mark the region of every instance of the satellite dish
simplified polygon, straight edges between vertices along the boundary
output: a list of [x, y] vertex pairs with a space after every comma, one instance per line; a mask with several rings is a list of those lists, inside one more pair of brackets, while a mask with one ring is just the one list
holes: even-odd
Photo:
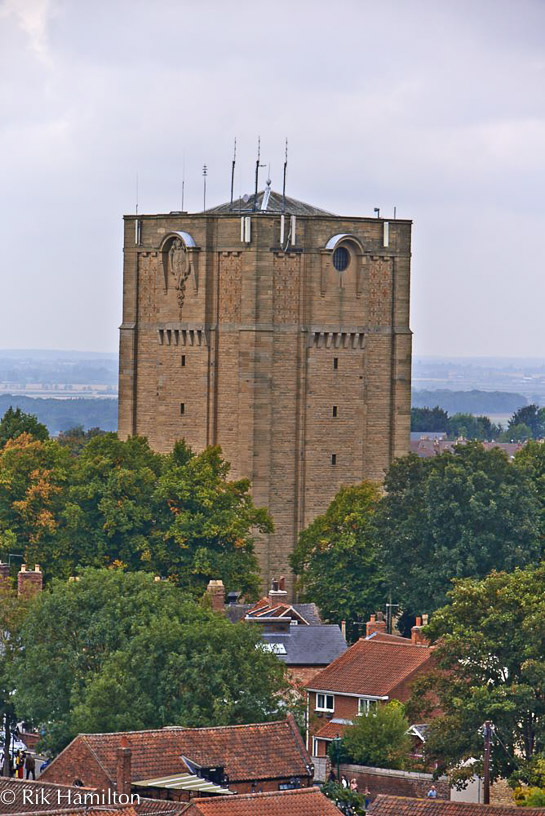
[[248, 203], [250, 196], [248, 194], [244, 194], [244, 197], [243, 195], [242, 199], [244, 203]]

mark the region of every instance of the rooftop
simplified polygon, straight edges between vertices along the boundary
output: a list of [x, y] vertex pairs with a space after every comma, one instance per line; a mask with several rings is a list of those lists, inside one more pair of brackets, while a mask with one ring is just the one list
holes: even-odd
[[[221, 766], [231, 781], [309, 776], [307, 765], [311, 762], [293, 718], [289, 714], [286, 720], [256, 724], [202, 728], [171, 727], [162, 729], [98, 734], [79, 734], [58, 757], [74, 750], [74, 746], [83, 742], [112, 781], [116, 780], [117, 752], [124, 737], [131, 752], [131, 778], [133, 782], [185, 773], [188, 769], [182, 759], [182, 755], [202, 767]], [[54, 779], [56, 758], [44, 772]]]
[[255, 213], [280, 214], [284, 213], [289, 215], [314, 216], [319, 215], [330, 216], [334, 214], [287, 196], [285, 198], [280, 194], [268, 188], [259, 192], [256, 198], [255, 194], [249, 195], [221, 205], [204, 210], [205, 214], [218, 215], [246, 214]]
[[316, 626], [291, 625], [286, 633], [265, 632], [262, 636], [263, 641], [271, 646], [271, 650], [287, 665], [301, 665], [327, 666], [347, 650], [347, 644], [337, 624]]
[[[437, 799], [416, 799], [405, 797], [398, 797], [379, 794], [371, 805], [369, 811], [370, 816], [520, 816], [522, 809], [515, 807], [499, 806], [449, 801]], [[523, 808], [524, 816], [544, 816], [545, 809], [535, 808]]]
[[283, 791], [231, 796], [228, 800], [211, 798], [207, 799], [194, 799], [186, 811], [184, 816], [339, 816], [339, 811], [332, 801], [324, 796], [317, 787], [311, 787]]
[[387, 697], [400, 684], [429, 661], [433, 652], [429, 647], [413, 644], [410, 640], [396, 637], [394, 641], [373, 637], [359, 640], [325, 669], [317, 674], [312, 680], [312, 689], [322, 691], [378, 697]]

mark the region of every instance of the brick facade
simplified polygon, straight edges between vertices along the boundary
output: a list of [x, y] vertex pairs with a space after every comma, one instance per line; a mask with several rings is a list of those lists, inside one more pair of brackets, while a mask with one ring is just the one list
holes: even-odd
[[[146, 435], [154, 449], [168, 452], [175, 440], [183, 437], [196, 450], [219, 443], [235, 477], [250, 477], [255, 503], [270, 509], [276, 530], [256, 545], [266, 586], [273, 575], [290, 574], [288, 558], [300, 531], [325, 509], [341, 485], [367, 478], [380, 480], [393, 457], [407, 453], [409, 444], [411, 343], [409, 325], [410, 221], [390, 221], [387, 242], [383, 219], [338, 217], [325, 214], [284, 216], [294, 229], [290, 245], [280, 246], [281, 214], [260, 210], [249, 215], [250, 237], [241, 233], [241, 216], [233, 212], [125, 217], [123, 321], [120, 334], [119, 436]], [[348, 267], [341, 273], [333, 266], [333, 252], [342, 245], [348, 251]]]

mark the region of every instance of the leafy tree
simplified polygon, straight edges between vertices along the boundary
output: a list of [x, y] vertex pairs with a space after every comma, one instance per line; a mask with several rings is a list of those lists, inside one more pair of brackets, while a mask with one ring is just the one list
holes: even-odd
[[19, 716], [30, 719], [45, 732], [43, 746], [52, 751], [60, 751], [77, 732], [153, 728], [179, 724], [198, 726], [264, 721], [279, 715], [279, 695], [285, 691], [284, 665], [260, 647], [260, 634], [252, 627], [233, 624], [189, 599], [170, 581], [155, 581], [150, 574], [88, 568], [76, 581], [56, 581], [35, 601], [21, 629], [21, 649], [12, 668], [11, 680], [16, 690], [15, 702]]
[[516, 567], [538, 562], [541, 552], [539, 505], [534, 487], [529, 477], [519, 465], [510, 462], [500, 449], [484, 450], [479, 443], [468, 443], [429, 459], [420, 459], [412, 454], [394, 461], [385, 479], [386, 495], [381, 501], [375, 519], [382, 562], [387, 566], [389, 583], [395, 600], [409, 613], [431, 612], [443, 604], [452, 578], [483, 577], [494, 569], [512, 570]]
[[260, 585], [258, 566], [253, 550], [254, 532], [271, 532], [272, 522], [266, 510], [254, 506], [250, 492], [250, 482], [246, 479], [228, 481], [230, 465], [223, 459], [219, 448], [210, 448], [196, 455], [182, 442], [177, 442], [171, 455], [167, 457], [154, 494], [154, 501], [161, 509], [163, 521], [151, 540], [150, 562], [157, 571], [174, 579], [177, 584], [200, 594], [204, 591], [210, 577], [220, 576], [227, 588], [239, 589], [248, 597], [257, 597]]
[[[432, 719], [426, 742], [426, 756], [452, 773], [455, 778], [463, 775], [462, 761], [471, 757], [481, 758], [483, 749], [481, 726], [488, 719], [494, 724], [496, 736], [492, 742], [492, 777], [509, 776], [515, 771], [519, 779], [530, 781], [534, 761], [545, 752], [545, 601], [543, 593], [545, 582], [545, 564], [508, 573], [493, 572], [483, 580], [467, 579], [456, 581], [449, 595], [449, 603], [434, 614], [426, 631], [437, 645], [434, 655], [438, 670], [416, 681], [409, 707], [411, 717], [427, 717], [439, 707], [441, 714]], [[468, 770], [472, 774], [480, 769], [478, 765]]]
[[327, 781], [321, 788], [321, 792], [330, 799], [335, 802], [340, 812], [352, 815], [358, 816], [365, 813], [365, 795], [353, 791], [348, 788], [344, 788], [337, 782]]
[[18, 547], [24, 554], [25, 560], [32, 562], [39, 561], [53, 563], [59, 553], [59, 540], [70, 462], [68, 453], [53, 440], [39, 441], [26, 432], [13, 439], [8, 440], [0, 451], [0, 530], [4, 545]]
[[512, 425], [501, 434], [500, 439], [503, 442], [524, 442], [533, 438], [532, 432], [529, 426], [523, 423], [519, 423]]
[[298, 585], [303, 598], [316, 602], [325, 618], [333, 622], [362, 620], [383, 601], [383, 576], [380, 560], [377, 556], [372, 526], [374, 514], [380, 497], [379, 487], [370, 481], [340, 489], [324, 515], [318, 517], [302, 532], [291, 559], [292, 568], [298, 576]]
[[23, 433], [28, 434], [38, 440], [44, 441], [50, 437], [46, 426], [39, 422], [36, 416], [32, 414], [25, 413], [19, 408], [14, 409], [9, 407], [0, 421], [0, 449], [4, 446], [8, 440], [15, 439]]
[[107, 432], [97, 427], [93, 427], [86, 431], [82, 425], [77, 425], [65, 431], [58, 434], [58, 443], [67, 447], [73, 455], [78, 455], [89, 441], [94, 437], [103, 435]]
[[14, 660], [19, 654], [19, 639], [18, 635], [29, 605], [33, 601], [29, 598], [21, 598], [14, 592], [9, 578], [0, 578], [0, 721], [3, 725], [3, 736], [4, 748], [3, 755], [0, 760], [0, 773], [5, 776], [9, 776], [9, 747], [12, 741], [12, 736], [15, 732], [17, 721], [13, 694], [12, 669]]
[[418, 432], [447, 432], [448, 420], [449, 420], [448, 413], [437, 405], [431, 409], [426, 407], [422, 408], [414, 407], [411, 410], [411, 431]]
[[342, 741], [342, 748], [354, 763], [375, 767], [395, 769], [404, 769], [410, 749], [411, 742], [407, 733], [410, 724], [404, 713], [404, 706], [399, 701], [392, 701], [384, 705], [378, 705], [371, 711], [356, 718], [353, 725], [346, 728]]
[[497, 439], [501, 432], [501, 428], [490, 421], [487, 416], [475, 416], [471, 414], [458, 413], [449, 419], [447, 428], [449, 438], [462, 438], [470, 440], [486, 441]]
[[514, 412], [508, 423], [507, 433], [511, 438], [515, 438], [513, 434], [515, 428], [522, 425], [527, 426], [530, 430], [531, 434], [531, 438], [538, 439], [545, 437], [545, 410], [539, 408], [536, 404], [531, 404], [520, 408]]

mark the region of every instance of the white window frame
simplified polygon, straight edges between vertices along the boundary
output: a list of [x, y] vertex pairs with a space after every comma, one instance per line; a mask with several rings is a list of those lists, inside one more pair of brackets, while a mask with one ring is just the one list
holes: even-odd
[[[335, 699], [333, 694], [324, 693], [316, 693], [316, 705], [315, 709], [316, 711], [332, 713], [334, 712], [335, 704]], [[328, 707], [328, 698], [332, 699], [331, 700], [331, 707]], [[322, 705], [320, 705], [320, 698], [322, 698]]]
[[376, 713], [376, 708], [378, 701], [372, 698], [360, 697], [358, 700], [358, 715], [367, 715], [371, 713]]

